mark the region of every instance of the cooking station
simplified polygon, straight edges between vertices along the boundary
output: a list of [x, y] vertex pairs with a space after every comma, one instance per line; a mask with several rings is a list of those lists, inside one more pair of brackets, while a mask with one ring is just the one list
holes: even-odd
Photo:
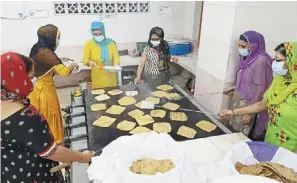
[[[166, 114], [165, 118], [154, 118], [155, 122], [167, 122], [171, 124], [172, 129], [170, 134], [175, 140], [180, 142], [188, 151], [189, 155], [195, 159], [197, 158], [195, 153], [203, 153], [204, 158], [200, 157], [199, 161], [207, 161], [205, 163], [212, 161], [216, 161], [218, 156], [223, 156], [224, 152], [236, 143], [240, 141], [244, 141], [248, 139], [241, 134], [231, 134], [232, 132], [211, 115], [193, 99], [188, 95], [178, 86], [171, 81], [161, 84], [168, 84], [174, 87], [174, 89], [169, 91], [170, 93], [175, 92], [182, 96], [180, 100], [170, 100], [166, 98], [162, 98], [159, 105], [154, 108], [165, 110]], [[119, 105], [118, 100], [125, 96], [125, 91], [138, 91], [138, 95], [134, 97], [137, 101], [137, 103], [152, 95], [150, 94], [158, 89], [154, 86], [148, 83], [149, 84], [126, 85], [113, 88], [104, 88], [106, 93], [116, 88], [124, 92], [118, 95], [112, 96], [108, 100], [100, 102], [95, 100], [96, 95], [91, 94], [92, 89], [89, 85], [83, 92], [83, 105], [77, 105], [73, 99], [70, 108], [70, 117], [72, 120], [69, 125], [77, 126], [71, 129], [71, 133], [68, 133], [66, 139], [73, 142], [68, 146], [75, 150], [89, 149], [95, 151], [99, 151], [96, 155], [100, 155], [100, 151], [102, 149], [114, 140], [121, 136], [130, 135], [129, 132], [118, 130], [116, 127], [118, 123], [124, 120], [135, 121], [135, 119], [131, 118], [127, 113], [136, 109], [138, 109], [150, 115], [150, 109], [140, 109], [134, 105], [125, 106], [126, 108], [122, 114], [118, 115], [106, 114], [105, 111], [91, 111], [90, 106], [96, 103], [106, 103], [106, 110], [113, 105]], [[66, 174], [68, 174], [68, 182], [76, 183], [81, 182], [82, 178], [87, 179], [86, 170], [88, 166], [87, 164], [82, 164], [74, 163], [70, 169], [66, 170]], [[181, 109], [194, 110], [192, 111], [176, 110], [187, 114], [188, 119], [186, 122], [176, 121], [171, 121], [169, 117], [170, 111], [161, 107], [164, 104], [168, 101], [174, 103], [179, 104]], [[103, 115], [105, 115], [117, 119], [110, 127], [104, 128], [93, 125], [93, 122]], [[177, 129], [183, 125], [195, 129], [197, 132], [194, 138], [190, 139], [177, 135]], [[217, 127], [214, 131], [210, 132], [203, 131], [196, 126], [196, 122], [204, 120], [214, 123]], [[147, 124], [146, 127], [152, 130], [152, 124]], [[227, 139], [221, 141], [223, 137]], [[215, 142], [210, 142], [212, 138]], [[204, 144], [201, 146], [198, 144], [200, 143]], [[216, 155], [211, 155], [212, 153], [216, 153]]]

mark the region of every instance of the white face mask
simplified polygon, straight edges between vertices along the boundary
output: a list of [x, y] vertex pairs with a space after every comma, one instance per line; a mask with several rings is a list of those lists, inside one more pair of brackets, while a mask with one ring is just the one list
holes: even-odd
[[35, 77], [31, 79], [31, 81], [33, 85], [33, 88], [35, 86], [37, 79], [36, 77]]
[[273, 60], [272, 69], [276, 74], [283, 76], [287, 74], [288, 70], [289, 69], [283, 69], [283, 67], [285, 63], [285, 61], [277, 62], [278, 61], [274, 61]]
[[102, 42], [103, 41], [105, 37], [102, 35], [98, 36], [94, 36], [94, 38], [96, 41], [97, 42]]
[[150, 41], [153, 46], [158, 46], [160, 44], [160, 40], [156, 41], [150, 40], [152, 41]]

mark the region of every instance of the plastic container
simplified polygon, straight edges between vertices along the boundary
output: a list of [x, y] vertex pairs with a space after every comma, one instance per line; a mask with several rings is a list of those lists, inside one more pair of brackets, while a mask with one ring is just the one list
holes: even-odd
[[185, 43], [181, 44], [175, 43], [169, 43], [170, 54], [173, 55], [184, 55], [190, 53], [191, 51], [192, 46], [191, 43]]

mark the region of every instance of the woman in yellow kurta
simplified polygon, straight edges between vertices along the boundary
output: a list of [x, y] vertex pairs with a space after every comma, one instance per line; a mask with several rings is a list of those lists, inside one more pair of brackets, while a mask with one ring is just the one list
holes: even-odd
[[97, 88], [112, 87], [117, 86], [117, 78], [116, 73], [112, 72], [107, 72], [109, 71], [103, 69], [104, 66], [116, 66], [120, 64], [120, 59], [116, 43], [111, 39], [105, 37], [105, 31], [104, 24], [97, 21], [92, 22], [90, 30], [92, 34], [92, 39], [88, 40], [84, 48], [84, 52], [83, 63], [91, 67], [92, 87]]
[[54, 51], [55, 51], [59, 43], [60, 36], [60, 32], [56, 26], [48, 24], [50, 25], [43, 26], [38, 29], [38, 42], [32, 47], [31, 51], [30, 56], [34, 61], [35, 71], [35, 75], [37, 79], [35, 83], [34, 89], [30, 95], [29, 94], [30, 103], [34, 106], [44, 115], [48, 122], [52, 133], [54, 137], [57, 144], [61, 144], [63, 141], [64, 132], [63, 128], [63, 124], [59, 101], [53, 79], [53, 77], [56, 73], [62, 76], [68, 76], [72, 72], [75, 67], [77, 67], [77, 63], [73, 63], [68, 67], [65, 66], [57, 56]]

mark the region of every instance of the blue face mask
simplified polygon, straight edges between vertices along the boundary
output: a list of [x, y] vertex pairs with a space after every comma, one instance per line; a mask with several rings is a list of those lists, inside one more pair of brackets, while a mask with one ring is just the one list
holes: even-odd
[[244, 56], [245, 57], [249, 55], [249, 53], [248, 49], [244, 48], [246, 49], [239, 48], [238, 51], [238, 52], [240, 56]]
[[35, 77], [31, 79], [31, 81], [33, 85], [33, 88], [35, 86], [37, 79], [36, 77]]
[[106, 38], [102, 35], [98, 36], [94, 36], [95, 41], [97, 42], [101, 42]]
[[272, 69], [276, 74], [283, 76], [287, 74], [288, 70], [289, 69], [283, 69], [283, 67], [285, 63], [285, 61], [277, 62], [278, 61], [274, 61], [273, 60]]

